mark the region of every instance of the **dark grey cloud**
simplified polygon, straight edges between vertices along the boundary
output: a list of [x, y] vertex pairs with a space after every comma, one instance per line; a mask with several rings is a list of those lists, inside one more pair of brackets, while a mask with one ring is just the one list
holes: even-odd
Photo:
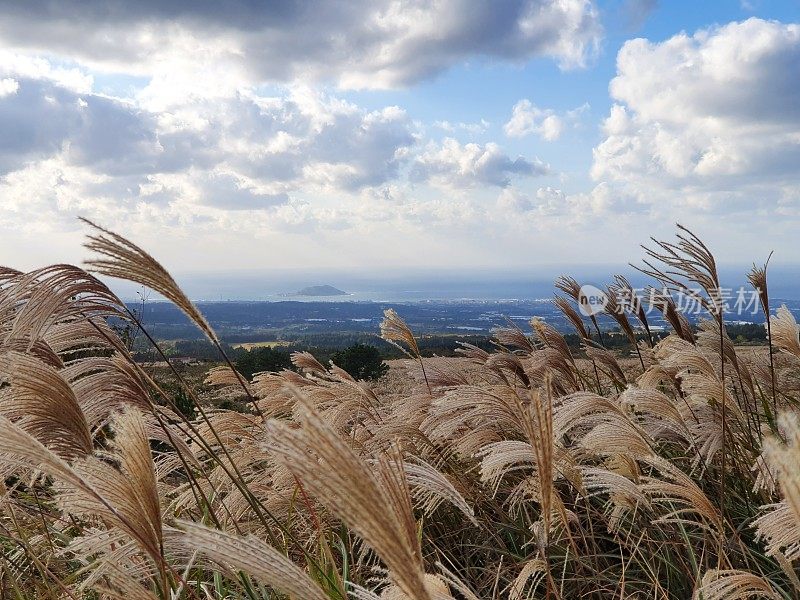
[[186, 37], [203, 47], [202, 51], [217, 52], [247, 72], [252, 81], [309, 79], [329, 80], [353, 87], [390, 87], [406, 85], [434, 75], [470, 57], [517, 61], [547, 55], [567, 66], [581, 65], [596, 49], [602, 32], [593, 0], [506, 0], [502, 2], [463, 0], [433, 2], [374, 0], [307, 2], [209, 2], [127, 2], [120, 0], [33, 0], [29, 2], [0, 2], [4, 17], [0, 21], [0, 42], [12, 47], [58, 53], [118, 70], [125, 68], [144, 74], [151, 72], [162, 58], [184, 53], [190, 58], [193, 50]]
[[17, 83], [15, 92], [0, 96], [0, 174], [19, 169], [29, 162], [47, 158], [64, 151], [70, 163], [92, 167], [109, 175], [152, 170], [159, 152], [152, 123], [148, 117], [133, 107], [115, 100], [86, 94], [82, 95], [46, 79], [14, 78]]

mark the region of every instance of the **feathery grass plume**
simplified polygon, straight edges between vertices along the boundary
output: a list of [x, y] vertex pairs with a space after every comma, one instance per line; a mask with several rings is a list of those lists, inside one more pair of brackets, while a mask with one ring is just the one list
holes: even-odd
[[92, 597], [92, 591], [107, 598], [154, 600], [159, 598], [148, 589], [149, 585], [159, 574], [152, 563], [141, 556], [139, 546], [121, 531], [113, 528], [105, 529], [87, 527], [82, 530], [81, 534], [71, 539], [66, 547], [60, 550], [57, 555], [67, 557], [83, 566], [79, 573], [81, 575], [73, 589], [79, 597]]
[[721, 348], [724, 358], [733, 366], [740, 383], [743, 393], [749, 393], [751, 398], [755, 398], [755, 391], [752, 376], [746, 364], [739, 360], [734, 344], [724, 329], [720, 330], [718, 321], [705, 319], [699, 323], [699, 329], [696, 340], [699, 347], [710, 352], [718, 352]]
[[446, 475], [419, 457], [411, 461], [407, 461], [403, 464], [407, 480], [413, 497], [417, 498], [421, 505], [421, 509], [429, 517], [443, 501], [450, 503], [464, 514], [475, 526], [479, 526], [473, 510]]
[[[483, 365], [490, 355], [487, 351], [475, 345], [464, 342], [457, 342], [459, 347], [455, 350], [455, 353]], [[529, 352], [534, 350], [534, 348], [526, 336], [523, 334]], [[498, 338], [498, 342], [504, 345], [508, 345], [503, 341]]]
[[[507, 591], [509, 600], [522, 600], [532, 598], [535, 593], [538, 586], [544, 578], [546, 574], [544, 561], [539, 558], [535, 558], [524, 563], [520, 571]], [[528, 589], [527, 595], [524, 591]]]
[[[398, 586], [391, 584], [387, 587], [379, 594], [368, 590], [360, 586], [351, 585], [350, 595], [358, 600], [414, 600], [402, 591]], [[447, 584], [443, 578], [437, 575], [431, 574], [425, 574], [425, 585], [432, 600], [454, 600], [448, 589]]]
[[696, 589], [693, 595], [693, 600], [747, 600], [755, 598], [763, 598], [775, 600], [781, 600], [785, 597], [778, 593], [769, 581], [750, 572], [732, 569], [724, 570], [718, 570], [714, 569], [706, 572], [703, 576], [700, 586]]
[[[723, 533], [723, 517], [715, 505], [691, 477], [667, 460], [658, 456], [639, 458], [644, 462], [656, 468], [660, 472], [661, 478], [654, 476], [643, 476], [640, 488], [651, 500], [651, 504], [667, 504], [671, 509], [673, 505], [681, 505], [685, 507], [672, 510], [658, 519], [659, 522], [691, 523], [703, 527], [710, 527], [711, 531], [722, 537]], [[691, 521], [685, 517], [691, 514], [695, 514], [701, 518], [702, 522]]]
[[774, 556], [783, 555], [789, 560], [793, 561], [800, 558], [800, 521], [785, 499], [778, 503], [761, 507], [767, 511], [752, 522], [756, 532], [756, 541], [765, 541], [765, 552], [767, 556]]
[[406, 478], [399, 457], [381, 457], [370, 466], [362, 460], [318, 413], [312, 404], [300, 390], [295, 390], [298, 398], [298, 410], [299, 430], [274, 420], [268, 422], [266, 447], [278, 463], [283, 465], [295, 474], [310, 493], [363, 538], [376, 552], [388, 567], [393, 580], [404, 593], [415, 600], [431, 600], [425, 584], [423, 564]]
[[207, 372], [203, 384], [216, 389], [217, 397], [237, 397], [241, 395], [243, 384], [250, 397], [254, 396], [251, 385], [247, 382], [242, 374], [227, 365], [222, 365], [217, 367], [213, 367]]
[[626, 314], [626, 309], [622, 303], [626, 302], [627, 296], [620, 296], [620, 294], [627, 294], [627, 290], [624, 290], [612, 284], [607, 286], [605, 294], [606, 298], [606, 302], [603, 311], [611, 317], [619, 325], [620, 329], [626, 336], [635, 349], [643, 371], [646, 369], [645, 363], [634, 331]]
[[45, 336], [49, 329], [58, 323], [87, 319], [93, 317], [123, 316], [119, 308], [123, 304], [104, 284], [82, 269], [69, 265], [53, 265], [24, 274], [10, 281], [8, 286], [0, 292], [0, 320], [12, 323], [7, 334], [9, 340], [23, 340], [32, 345]]
[[624, 516], [635, 511], [640, 512], [644, 511], [651, 512], [652, 508], [646, 495], [639, 486], [637, 481], [631, 480], [628, 475], [609, 468], [591, 467], [583, 467], [581, 471], [583, 483], [587, 491], [589, 497], [604, 494], [609, 495], [609, 502], [611, 509], [607, 511], [607, 528], [610, 533], [618, 533]]
[[485, 444], [475, 453], [475, 457], [480, 459], [480, 475], [482, 481], [491, 485], [494, 489], [498, 489], [502, 478], [508, 474], [521, 469], [534, 469], [536, 465], [536, 454], [529, 441], [515, 440], [502, 440]]
[[589, 334], [585, 327], [583, 320], [567, 299], [557, 294], [553, 299], [553, 304], [565, 315], [572, 325], [576, 332], [582, 339], [587, 340], [591, 339]]
[[623, 309], [635, 315], [647, 334], [649, 346], [653, 347], [654, 343], [645, 308], [641, 298], [636, 291], [627, 278], [621, 275], [614, 276], [614, 284], [609, 286], [609, 290], [613, 296], [621, 302]]
[[770, 315], [770, 309], [767, 278], [767, 271], [770, 259], [773, 253], [771, 251], [764, 264], [760, 267], [753, 263], [752, 269], [747, 273], [747, 278], [758, 294], [760, 304], [765, 316]]
[[172, 277], [158, 261], [145, 251], [125, 238], [86, 219], [80, 219], [99, 233], [87, 236], [85, 247], [100, 256], [85, 263], [93, 270], [105, 276], [131, 281], [150, 288], [163, 296], [174, 304], [191, 319], [212, 342], [219, 344], [217, 336], [205, 318], [184, 293]]
[[603, 348], [596, 348], [587, 344], [583, 346], [587, 356], [597, 365], [599, 370], [605, 373], [612, 381], [616, 385], [620, 388], [624, 388], [627, 383], [627, 378], [622, 368], [613, 353]]
[[575, 366], [575, 361], [563, 336], [556, 329], [539, 318], [535, 318], [531, 320], [531, 325], [537, 337], [545, 346], [558, 352], [562, 357], [566, 363]]
[[779, 429], [785, 437], [785, 444], [773, 436], [767, 438], [764, 442], [764, 455], [777, 480], [785, 502], [790, 509], [797, 524], [800, 524], [800, 461], [800, 418], [796, 412], [785, 412], [779, 416], [778, 423]]
[[[384, 317], [380, 325], [380, 329], [381, 337], [386, 341], [396, 346], [407, 354], [410, 352], [416, 359], [420, 356], [418, 345], [414, 336], [410, 329], [405, 322], [397, 313], [394, 309], [386, 309], [384, 312]], [[399, 341], [407, 346], [407, 349], [399, 345]]]
[[208, 527], [192, 521], [178, 520], [175, 526], [183, 532], [178, 541], [189, 551], [198, 551], [225, 569], [243, 571], [276, 590], [287, 595], [294, 600], [328, 600], [328, 597], [307, 573], [295, 564], [284, 554], [253, 536], [242, 537]]
[[633, 345], [637, 345], [635, 334], [629, 320], [626, 315], [623, 304], [619, 301], [624, 301], [624, 298], [620, 298], [620, 292], [619, 287], [610, 284], [606, 289], [606, 303], [603, 311], [616, 321], [622, 331]]
[[772, 342], [778, 349], [795, 357], [800, 358], [800, 340], [798, 336], [800, 329], [794, 316], [785, 304], [777, 309], [776, 315], [770, 317], [772, 337]]
[[639, 420], [651, 436], [663, 439], [667, 437], [664, 432], [673, 432], [679, 439], [687, 442], [691, 441], [691, 434], [683, 415], [671, 398], [664, 393], [656, 389], [638, 388], [630, 386], [618, 396], [621, 407], [635, 411], [639, 416]]
[[[110, 466], [92, 457], [78, 460], [72, 467], [29, 434], [4, 417], [0, 417], [0, 464], [39, 470], [49, 475], [65, 486], [60, 500], [66, 500], [69, 509], [78, 508], [78, 512], [105, 518], [115, 523], [150, 552], [160, 557], [158, 545], [147, 532], [151, 525], [144, 522], [135, 523], [141, 515], [135, 514], [132, 522], [130, 512], [137, 513], [135, 506], [139, 502], [132, 498], [124, 476]], [[121, 498], [129, 505], [120, 510], [113, 501]], [[110, 499], [106, 497], [106, 492], [113, 492]], [[89, 460], [92, 467], [84, 468]], [[123, 510], [134, 506], [134, 511]]]
[[691, 326], [687, 318], [683, 314], [678, 311], [677, 306], [673, 298], [667, 291], [658, 290], [650, 286], [647, 289], [649, 306], [659, 311], [663, 317], [670, 325], [677, 336], [689, 342], [694, 343], [695, 339]]
[[297, 368], [318, 376], [328, 376], [328, 371], [311, 353], [303, 351], [304, 352], [293, 352], [290, 357], [292, 364]]
[[145, 412], [150, 412], [152, 403], [147, 385], [141, 378], [130, 358], [115, 352], [111, 357], [97, 356], [89, 356], [71, 362], [59, 373], [68, 382], [76, 397], [89, 427], [93, 429], [104, 423], [112, 413], [120, 411], [127, 406], [134, 406]]
[[[495, 328], [492, 332], [498, 344], [504, 347], [514, 348], [528, 352], [532, 352], [536, 349], [528, 337], [516, 324], [509, 320], [508, 326]], [[461, 342], [463, 348], [470, 347], [474, 349], [478, 349], [474, 346]], [[487, 359], [489, 354], [484, 352]]]
[[[525, 387], [530, 387], [530, 380], [519, 357], [508, 352], [496, 352], [487, 358], [485, 364], [486, 368], [491, 370], [501, 376], [506, 383], [510, 381], [521, 383]], [[511, 378], [506, 377], [504, 371], [510, 372]]]
[[160, 549], [163, 545], [161, 510], [156, 477], [147, 431], [146, 419], [137, 409], [130, 407], [113, 417], [112, 428], [115, 434], [113, 444], [120, 462], [120, 471], [127, 481], [130, 488], [130, 495], [137, 505], [135, 512], [141, 523], [148, 528], [148, 536], [155, 540]]
[[[113, 347], [123, 346], [116, 332], [110, 327], [105, 319], [92, 318], [91, 320], [82, 318], [77, 320], [68, 320], [55, 323], [49, 327], [42, 339], [53, 351], [65, 360], [69, 360], [76, 355], [84, 355], [88, 352], [97, 351], [108, 352]], [[109, 344], [109, 340], [116, 343]]]
[[0, 388], [0, 414], [16, 422], [18, 426], [32, 435], [63, 458], [70, 460], [90, 454], [93, 448], [92, 437], [86, 420], [71, 387], [54, 368], [35, 357], [17, 352], [0, 353], [0, 386], [4, 383], [9, 384]]
[[560, 276], [554, 281], [554, 286], [565, 293], [572, 298], [575, 302], [580, 303], [581, 289], [580, 285], [573, 277], [567, 276]]
[[[429, 393], [431, 393], [431, 387], [426, 374], [425, 365], [416, 340], [411, 330], [402, 318], [398, 315], [394, 309], [386, 309], [384, 312], [384, 317], [380, 324], [381, 338], [395, 346], [408, 356], [416, 358], [420, 365], [423, 377], [426, 383]], [[408, 349], [404, 348], [400, 342], [407, 345]]]
[[530, 412], [522, 410], [523, 425], [534, 452], [539, 499], [542, 526], [538, 544], [541, 558], [543, 562], [547, 587], [547, 597], [551, 595], [554, 584], [551, 573], [548, 553], [551, 541], [552, 519], [554, 511], [560, 519], [560, 523], [565, 529], [569, 527], [563, 505], [555, 492], [554, 481], [556, 473], [556, 454], [551, 381], [548, 377], [544, 391], [536, 390], [532, 395], [531, 408]]
[[[154, 514], [152, 497], [157, 495], [157, 491], [148, 489], [155, 480], [154, 470], [151, 478], [136, 472], [121, 471], [95, 457], [90, 457], [76, 462], [73, 467], [74, 472], [80, 477], [86, 487], [60, 486], [57, 499], [59, 505], [64, 511], [77, 517], [90, 520], [101, 519], [110, 521], [137, 543], [156, 565], [163, 566], [161, 522], [153, 519]], [[130, 466], [140, 467], [140, 461], [132, 457], [127, 460]], [[142, 476], [142, 481], [130, 481], [131, 476]], [[136, 495], [145, 491], [147, 498], [140, 498]], [[129, 452], [140, 453], [134, 450]]]
[[763, 266], [759, 267], [754, 264], [750, 272], [748, 273], [747, 278], [758, 294], [760, 304], [765, 317], [765, 326], [767, 330], [767, 338], [769, 350], [770, 387], [773, 400], [773, 413], [776, 414], [778, 409], [777, 404], [777, 399], [775, 373], [775, 367], [773, 353], [773, 344], [771, 328], [771, 318], [767, 277], [767, 271], [769, 263], [773, 253], [771, 251]]
[[22, 274], [22, 272], [12, 268], [3, 266], [0, 266], [0, 285], [4, 284], [5, 282], [14, 278]]
[[[587, 299], [581, 291], [581, 286], [574, 278], [567, 276], [560, 276], [554, 283], [555, 287], [561, 290], [573, 299], [578, 305], [583, 307], [586, 303]], [[603, 337], [595, 314], [587, 307], [585, 307], [591, 321], [597, 334], [601, 344], [603, 344]]]
[[[710, 314], [720, 317], [724, 309], [718, 272], [714, 256], [702, 240], [684, 226], [676, 224], [679, 231], [676, 235], [677, 243], [662, 241], [650, 238], [657, 248], [652, 249], [642, 245], [648, 258], [643, 261], [644, 267], [632, 266], [643, 273], [652, 277], [663, 284], [672, 291], [692, 292], [688, 284], [694, 284], [702, 288], [706, 296], [696, 296]], [[653, 263], [662, 263], [665, 267], [658, 267]]]

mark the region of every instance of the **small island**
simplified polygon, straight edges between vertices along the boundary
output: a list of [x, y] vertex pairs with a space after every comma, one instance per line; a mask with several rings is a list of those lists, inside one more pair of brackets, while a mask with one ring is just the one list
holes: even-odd
[[348, 295], [347, 292], [341, 290], [329, 285], [316, 285], [303, 288], [296, 293], [297, 296], [339, 296]]

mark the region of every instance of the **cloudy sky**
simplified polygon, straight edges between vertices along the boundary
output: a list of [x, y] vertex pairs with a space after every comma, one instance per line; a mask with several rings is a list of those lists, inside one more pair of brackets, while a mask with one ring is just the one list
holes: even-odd
[[706, 2], [668, 0], [328, 0], [317, 2], [102, 0], [0, 2], [0, 262], [19, 268], [82, 259], [80, 214], [126, 234], [176, 270], [305, 268], [319, 270], [534, 268], [538, 265], [629, 262], [649, 235], [668, 234], [676, 220], [692, 227], [713, 245], [724, 263], [760, 261], [772, 248], [781, 263], [800, 263], [800, 2], [763, 0]]

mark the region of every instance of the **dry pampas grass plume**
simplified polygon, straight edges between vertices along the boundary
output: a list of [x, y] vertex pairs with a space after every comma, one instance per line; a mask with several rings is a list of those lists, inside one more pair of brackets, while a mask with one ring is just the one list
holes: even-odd
[[147, 287], [157, 292], [173, 303], [191, 319], [212, 342], [219, 343], [217, 336], [203, 315], [188, 298], [165, 268], [154, 258], [141, 248], [125, 238], [84, 218], [80, 219], [98, 233], [89, 235], [85, 247], [99, 256], [86, 262], [92, 270], [106, 276], [131, 281]]
[[390, 576], [401, 591], [414, 600], [431, 600], [425, 582], [421, 554], [407, 481], [400, 457], [395, 453], [380, 457], [370, 465], [361, 459], [321, 416], [300, 390], [296, 390], [299, 410], [299, 429], [291, 428], [287, 424], [273, 420], [267, 424], [268, 439], [265, 446], [278, 462], [295, 474], [310, 493], [361, 536], [377, 553], [388, 567]]

